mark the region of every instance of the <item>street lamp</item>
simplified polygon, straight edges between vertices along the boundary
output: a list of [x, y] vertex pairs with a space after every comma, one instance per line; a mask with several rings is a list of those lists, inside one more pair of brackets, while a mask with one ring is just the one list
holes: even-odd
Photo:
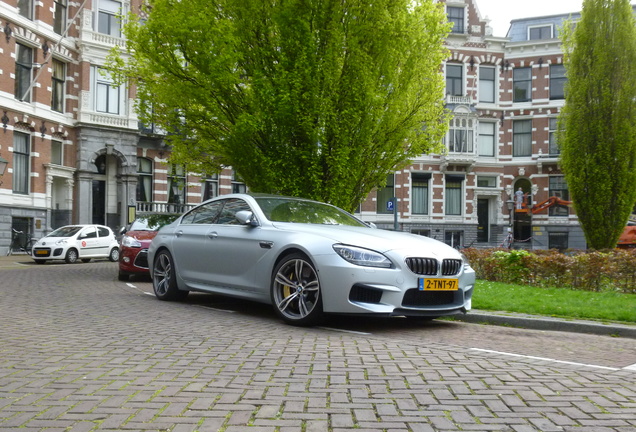
[[[4, 159], [1, 155], [0, 157], [0, 177], [2, 177], [3, 176], [8, 164], [8, 160]], [[0, 178], [0, 185], [2, 185], [2, 181]]]

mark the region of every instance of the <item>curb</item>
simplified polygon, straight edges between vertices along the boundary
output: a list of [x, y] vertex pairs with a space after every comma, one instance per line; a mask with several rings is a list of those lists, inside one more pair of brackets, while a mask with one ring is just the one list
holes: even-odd
[[627, 324], [615, 323], [610, 322], [608, 323], [580, 320], [572, 320], [532, 315], [519, 314], [503, 312], [497, 312], [478, 310], [473, 310], [464, 315], [458, 315], [452, 316], [452, 319], [471, 323], [488, 324], [516, 327], [538, 330], [571, 332], [578, 333], [583, 333], [636, 339], [636, 325], [632, 326]]

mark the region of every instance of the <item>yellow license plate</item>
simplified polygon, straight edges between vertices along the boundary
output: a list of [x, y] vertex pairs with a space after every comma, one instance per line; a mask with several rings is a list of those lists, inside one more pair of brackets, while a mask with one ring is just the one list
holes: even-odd
[[35, 253], [37, 255], [47, 255], [48, 253], [48, 251], [44, 250], [36, 250]]
[[419, 290], [428, 291], [453, 291], [458, 290], [458, 280], [456, 279], [425, 278], [419, 278], [418, 285]]

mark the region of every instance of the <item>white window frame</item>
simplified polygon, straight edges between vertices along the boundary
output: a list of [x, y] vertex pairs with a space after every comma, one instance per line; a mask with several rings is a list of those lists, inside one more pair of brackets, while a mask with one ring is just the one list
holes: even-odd
[[[528, 26], [527, 31], [527, 38], [529, 41], [532, 40], [543, 40], [550, 39], [554, 38], [554, 25], [550, 23], [546, 24], [545, 24], [530, 26]], [[543, 29], [545, 28], [549, 28], [550, 32], [550, 37], [548, 38], [543, 37], [536, 39], [531, 39], [531, 31], [534, 30], [539, 29]]]
[[[490, 65], [480, 65], [478, 70], [479, 72], [478, 92], [479, 96], [479, 102], [484, 103], [496, 103], [497, 99], [497, 67]], [[482, 69], [492, 70], [493, 74], [492, 80], [486, 80], [482, 78]], [[492, 83], [492, 89], [486, 89], [485, 87], [486, 83]], [[486, 100], [484, 96], [485, 95], [491, 96], [492, 100]]]
[[[93, 100], [92, 106], [94, 111], [106, 114], [117, 115], [124, 115], [126, 103], [126, 86], [115, 87], [108, 74], [105, 77], [102, 72], [106, 72], [106, 70], [94, 65], [91, 69], [91, 75], [92, 89], [91, 93]], [[114, 102], [107, 100], [105, 106], [100, 94], [105, 91], [109, 99], [114, 97], [118, 100]]]
[[[496, 144], [497, 128], [495, 122], [484, 122], [480, 121], [478, 125], [478, 155], [485, 157], [492, 157], [496, 156]], [[492, 133], [487, 134], [482, 132], [491, 132], [483, 130], [486, 125], [492, 128]], [[487, 152], [483, 150], [487, 147], [491, 150]], [[486, 137], [489, 137], [489, 142], [486, 142]]]

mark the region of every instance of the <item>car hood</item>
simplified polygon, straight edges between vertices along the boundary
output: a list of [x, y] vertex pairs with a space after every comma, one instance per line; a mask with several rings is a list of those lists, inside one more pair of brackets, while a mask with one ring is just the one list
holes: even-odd
[[363, 247], [385, 253], [390, 251], [403, 250], [418, 251], [420, 255], [452, 257], [461, 257], [460, 253], [453, 248], [437, 240], [427, 237], [410, 233], [371, 228], [339, 225], [319, 225], [295, 223], [283, 223], [277, 222], [272, 225], [281, 230], [317, 236], [330, 239], [335, 243], [339, 243]]
[[61, 240], [71, 241], [75, 241], [78, 239], [75, 237], [48, 237], [48, 236], [42, 238], [38, 240], [36, 244], [43, 244], [41, 245], [50, 244], [54, 244]]

